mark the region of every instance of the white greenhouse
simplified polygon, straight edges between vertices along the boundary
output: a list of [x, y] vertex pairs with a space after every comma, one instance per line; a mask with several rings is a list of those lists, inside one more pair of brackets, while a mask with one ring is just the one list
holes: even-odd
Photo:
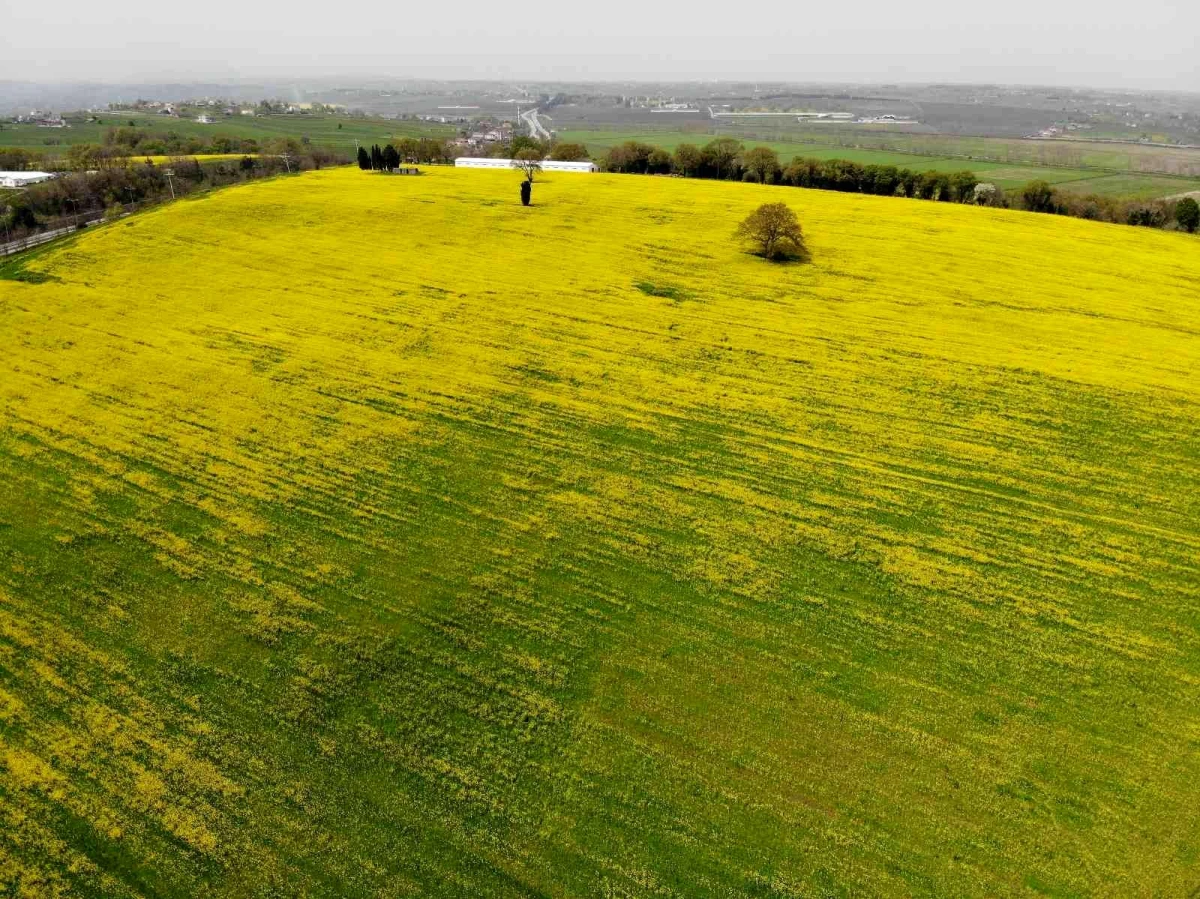
[[[472, 168], [488, 168], [501, 169], [514, 167], [516, 163], [514, 159], [500, 158], [472, 157], [460, 157], [455, 160], [455, 167]], [[575, 172], [597, 172], [597, 167], [592, 161], [561, 161], [545, 160], [541, 162], [542, 170], [548, 172], [554, 171]]]

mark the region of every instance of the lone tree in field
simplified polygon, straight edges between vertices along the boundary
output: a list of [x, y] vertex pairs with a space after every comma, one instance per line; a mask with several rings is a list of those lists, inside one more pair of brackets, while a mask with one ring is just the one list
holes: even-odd
[[527, 147], [517, 151], [514, 157], [514, 165], [525, 177], [526, 181], [532, 183], [536, 174], [542, 170], [542, 154], [534, 148]]
[[1191, 197], [1185, 197], [1176, 204], [1176, 220], [1180, 227], [1189, 233], [1194, 233], [1200, 225], [1200, 204]]
[[737, 231], [737, 236], [754, 244], [757, 249], [757, 254], [769, 260], [780, 260], [805, 257], [807, 253], [801, 227], [794, 212], [783, 203], [762, 204], [742, 222]]
[[535, 175], [542, 170], [542, 155], [538, 150], [528, 147], [520, 150], [515, 154], [513, 165], [526, 176], [522, 182], [520, 192], [522, 205], [530, 206], [532, 186]]

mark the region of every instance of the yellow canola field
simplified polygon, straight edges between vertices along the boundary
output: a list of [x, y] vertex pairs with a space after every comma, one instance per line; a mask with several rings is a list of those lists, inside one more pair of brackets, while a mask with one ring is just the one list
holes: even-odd
[[130, 164], [145, 164], [162, 165], [185, 160], [195, 160], [202, 163], [211, 161], [234, 160], [239, 160], [246, 156], [257, 157], [257, 153], [246, 154], [242, 153], [234, 153], [230, 154], [189, 154], [167, 155], [153, 155], [131, 156], [127, 158]]
[[[1200, 241], [1184, 235], [1021, 213], [775, 187], [626, 176], [544, 173], [523, 209], [515, 173], [431, 168], [415, 179], [333, 169], [227, 189], [99, 227], [26, 263], [18, 280], [0, 280], [0, 878], [0, 894], [225, 895], [463, 895], [1187, 895], [1200, 860], [1200, 568]], [[786, 201], [803, 223], [813, 263], [781, 266], [751, 256], [732, 239], [737, 222], [764, 201]]]

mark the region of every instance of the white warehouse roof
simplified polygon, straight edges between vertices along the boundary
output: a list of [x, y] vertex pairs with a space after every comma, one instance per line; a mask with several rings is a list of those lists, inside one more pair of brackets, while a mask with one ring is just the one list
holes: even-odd
[[[488, 168], [510, 168], [515, 167], [516, 161], [512, 159], [479, 157], [460, 157], [455, 160], [455, 167]], [[597, 171], [596, 165], [589, 161], [574, 161], [570, 162], [562, 161], [545, 160], [541, 162], [542, 171], [560, 171], [593, 172]]]
[[52, 179], [54, 175], [50, 173], [25, 171], [0, 171], [0, 187], [17, 188]]

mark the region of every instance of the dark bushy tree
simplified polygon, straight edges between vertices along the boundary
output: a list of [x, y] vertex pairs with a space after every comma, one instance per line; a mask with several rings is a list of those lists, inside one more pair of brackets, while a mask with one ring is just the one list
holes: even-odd
[[719, 179], [737, 178], [740, 173], [740, 161], [743, 149], [743, 145], [737, 140], [727, 137], [715, 139], [704, 146], [702, 152], [702, 168], [708, 171], [711, 177]]
[[677, 146], [672, 161], [672, 167], [674, 172], [685, 177], [695, 177], [699, 175], [702, 163], [701, 149], [692, 144], [685, 143]]
[[774, 182], [780, 169], [777, 154], [770, 147], [753, 147], [743, 155], [743, 164], [748, 173], [752, 174], [757, 182], [766, 184]]
[[1181, 228], [1189, 233], [1195, 233], [1200, 226], [1200, 205], [1193, 197], [1185, 197], [1177, 203], [1175, 213], [1176, 221]]
[[10, 202], [7, 224], [10, 228], [32, 230], [37, 227], [37, 221], [33, 211], [28, 204], [20, 197]]
[[371, 161], [367, 151], [365, 148], [360, 146], [357, 152], [357, 160], [360, 170], [369, 170], [371, 167]]
[[1053, 188], [1045, 180], [1038, 180], [1029, 183], [1021, 190], [1021, 200], [1023, 207], [1027, 210], [1038, 212], [1053, 212], [1055, 208], [1055, 198]]
[[517, 135], [512, 140], [509, 150], [510, 158], [516, 158], [522, 150], [532, 150], [537, 153], [539, 159], [544, 159], [549, 151], [549, 147], [544, 143], [534, 138], [524, 135]]
[[610, 149], [602, 161], [602, 166], [606, 171], [623, 173], [644, 174], [649, 170], [650, 158], [656, 148], [650, 145], [637, 141], [628, 141]]
[[410, 164], [446, 162], [454, 158], [455, 152], [447, 141], [430, 138], [403, 138], [393, 142], [401, 162]]
[[561, 143], [555, 145], [551, 151], [550, 155], [550, 159], [556, 161], [584, 161], [588, 159], [589, 155], [585, 145], [578, 143]]
[[669, 174], [671, 171], [672, 159], [670, 154], [659, 148], [655, 148], [647, 158], [646, 162], [647, 166], [646, 171], [650, 174]]
[[975, 187], [980, 183], [978, 177], [972, 171], [960, 171], [949, 176], [949, 184], [955, 201], [961, 203], [973, 202]]

